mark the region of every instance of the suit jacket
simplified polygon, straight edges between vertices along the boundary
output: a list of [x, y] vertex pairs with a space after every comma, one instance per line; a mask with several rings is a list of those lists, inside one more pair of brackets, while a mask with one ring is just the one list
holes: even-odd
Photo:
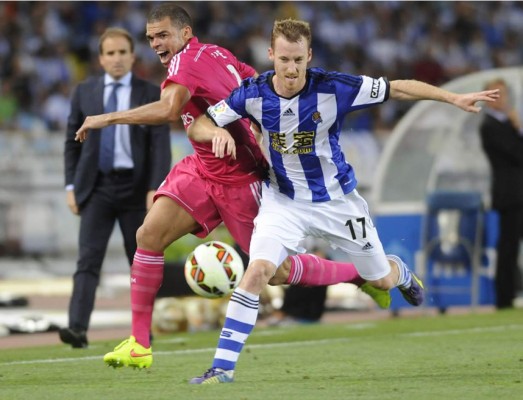
[[480, 131], [482, 146], [489, 160], [492, 173], [492, 184], [491, 188], [492, 200], [492, 206], [494, 209], [501, 210], [514, 207], [523, 207], [523, 139], [509, 121], [500, 121], [486, 113], [480, 127]]
[[[100, 114], [104, 113], [103, 99], [104, 81], [103, 77], [91, 78], [79, 84], [74, 93], [71, 105], [71, 112], [68, 119], [64, 153], [65, 165], [65, 185], [74, 184], [75, 198], [80, 209], [88, 199], [96, 183], [98, 175], [98, 162], [101, 130], [91, 130], [86, 141], [82, 143], [74, 141], [76, 131], [80, 128], [87, 116]], [[157, 189], [171, 168], [170, 129], [168, 125], [130, 125], [130, 137], [134, 170], [133, 177], [135, 193], [139, 194], [143, 193], [144, 199], [147, 191]], [[150, 83], [138, 78], [133, 75], [131, 81], [131, 92], [130, 107], [132, 108], [159, 100], [160, 88]]]

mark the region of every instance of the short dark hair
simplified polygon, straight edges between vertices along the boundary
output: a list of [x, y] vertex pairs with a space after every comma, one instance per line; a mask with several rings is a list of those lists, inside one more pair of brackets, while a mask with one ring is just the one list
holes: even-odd
[[147, 21], [148, 23], [160, 21], [167, 17], [171, 19], [171, 24], [176, 27], [181, 28], [188, 26], [192, 28], [192, 20], [190, 16], [185, 9], [172, 3], [164, 3], [160, 5], [153, 8], [149, 14]]
[[275, 21], [272, 32], [271, 39], [271, 47], [274, 48], [275, 41], [277, 37], [281, 36], [290, 42], [297, 42], [303, 37], [307, 40], [309, 49], [311, 47], [311, 43], [312, 37], [310, 26], [308, 22], [299, 20], [289, 19], [279, 20]]
[[130, 33], [126, 30], [122, 28], [115, 27], [111, 27], [106, 29], [100, 37], [99, 42], [99, 54], [103, 54], [103, 44], [106, 39], [110, 37], [122, 37], [128, 40], [130, 45], [131, 53], [134, 53], [134, 41]]

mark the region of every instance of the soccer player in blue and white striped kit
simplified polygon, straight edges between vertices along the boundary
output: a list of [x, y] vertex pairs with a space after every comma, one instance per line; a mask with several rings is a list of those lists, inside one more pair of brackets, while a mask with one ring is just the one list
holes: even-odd
[[270, 165], [269, 177], [262, 188], [262, 201], [251, 242], [249, 266], [239, 286], [231, 296], [212, 367], [201, 376], [192, 379], [190, 383], [199, 384], [232, 382], [236, 363], [245, 342], [254, 327], [258, 313], [259, 294], [287, 255], [306, 251], [299, 244], [307, 236], [321, 238], [345, 252], [349, 261], [354, 263], [360, 275], [374, 286], [386, 290], [397, 287], [408, 302], [416, 306], [423, 302], [423, 287], [421, 282], [408, 268], [399, 257], [385, 253], [369, 213], [367, 203], [357, 192], [355, 173], [347, 162], [338, 141], [343, 120], [349, 112], [383, 103], [389, 98], [404, 100], [419, 100], [426, 99], [449, 103], [469, 112], [478, 112], [480, 108], [474, 105], [479, 101], [494, 101], [499, 97], [496, 90], [464, 94], [456, 94], [418, 81], [377, 79], [365, 76], [357, 76], [307, 67], [312, 55], [310, 26], [307, 22], [294, 20], [276, 21], [273, 28], [269, 56], [274, 63], [274, 70], [247, 80], [226, 99], [209, 108], [206, 117], [198, 119], [189, 135], [195, 140], [212, 141], [215, 155], [219, 157], [236, 152], [234, 141], [227, 131], [220, 128], [240, 118], [248, 117], [260, 131], [259, 142]]

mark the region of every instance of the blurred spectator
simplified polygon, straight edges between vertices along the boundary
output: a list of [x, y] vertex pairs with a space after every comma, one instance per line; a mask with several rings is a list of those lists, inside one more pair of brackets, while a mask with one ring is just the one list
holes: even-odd
[[70, 98], [69, 94], [71, 89], [67, 81], [63, 81], [57, 83], [50, 88], [50, 94], [44, 101], [41, 108], [42, 112], [41, 117], [45, 122], [48, 130], [61, 132], [65, 131], [67, 124], [67, 119], [70, 112]]
[[435, 56], [435, 52], [432, 46], [426, 41], [420, 48], [420, 50], [412, 65], [412, 78], [429, 83], [436, 86], [439, 86], [447, 81], [445, 71], [442, 65]]
[[15, 129], [16, 127], [15, 120], [18, 106], [16, 98], [13, 93], [10, 81], [4, 81], [1, 83], [0, 94], [0, 129]]
[[285, 289], [282, 307], [278, 310], [274, 311], [273, 315], [267, 320], [268, 325], [273, 326], [279, 326], [292, 325], [298, 323], [312, 323], [319, 322], [325, 311], [325, 304], [327, 297], [327, 286], [306, 287], [294, 286], [290, 286]]
[[[523, 40], [523, 4], [517, 2], [279, 2], [181, 2], [192, 14], [205, 16], [195, 22], [202, 42], [216, 43], [228, 48], [247, 62], [251, 63], [261, 72], [270, 67], [266, 55], [267, 21], [289, 17], [305, 19], [320, 33], [313, 42], [314, 63], [335, 70], [348, 70], [355, 74], [384, 75], [391, 79], [415, 76], [438, 85], [464, 74], [492, 67], [516, 66], [523, 64], [523, 48], [519, 45]], [[74, 87], [87, 76], [101, 72], [97, 63], [97, 38], [109, 26], [119, 26], [130, 30], [137, 40], [137, 75], [159, 84], [163, 74], [151, 53], [140, 49], [146, 47], [143, 29], [145, 16], [154, 3], [145, 1], [127, 2], [0, 2], [0, 82], [7, 81], [16, 99], [16, 115], [21, 116], [24, 128], [29, 130], [32, 122], [40, 121], [41, 106], [47, 103], [54, 104], [64, 94], [58, 82]], [[378, 128], [391, 130], [406, 110], [393, 103], [386, 109], [380, 109]]]

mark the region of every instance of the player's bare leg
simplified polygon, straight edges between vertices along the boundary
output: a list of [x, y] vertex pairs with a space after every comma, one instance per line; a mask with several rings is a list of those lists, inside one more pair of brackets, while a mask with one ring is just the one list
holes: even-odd
[[287, 257], [277, 270], [274, 276], [270, 279], [269, 284], [275, 286], [289, 284], [301, 286], [312, 286], [331, 285], [341, 283], [351, 283], [355, 285], [372, 298], [380, 308], [385, 309], [389, 308], [391, 303], [391, 297], [388, 290], [380, 289], [373, 286], [361, 278], [354, 264], [337, 262], [329, 260], [310, 254], [302, 254], [294, 256]]
[[197, 229], [199, 225], [181, 206], [168, 197], [161, 196], [154, 204], [137, 233], [137, 249], [131, 269], [131, 294], [132, 328], [131, 338], [125, 340], [112, 351], [104, 356], [104, 362], [109, 365], [115, 367], [129, 366], [137, 368], [149, 368], [152, 363], [152, 352], [150, 344], [150, 330], [155, 297], [163, 281], [164, 261], [163, 252], [172, 242]]
[[137, 232], [137, 247], [148, 251], [157, 252], [163, 252], [169, 245], [187, 234], [192, 232], [199, 228], [199, 224], [194, 219], [186, 210], [173, 200], [165, 196], [161, 196], [155, 202], [147, 214], [142, 225]]

